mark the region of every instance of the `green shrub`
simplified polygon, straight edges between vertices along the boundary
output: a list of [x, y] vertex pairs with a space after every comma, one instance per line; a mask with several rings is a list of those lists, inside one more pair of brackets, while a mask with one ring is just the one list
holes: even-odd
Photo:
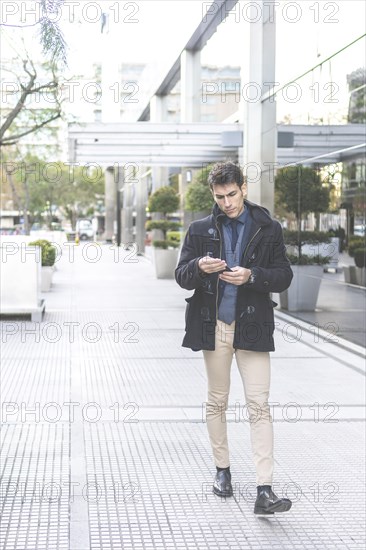
[[328, 233], [315, 231], [301, 231], [299, 243], [299, 235], [297, 231], [284, 230], [284, 241], [286, 246], [293, 246], [297, 247], [296, 254], [286, 254], [292, 264], [297, 265], [323, 265], [329, 263], [331, 256], [324, 257], [319, 255], [320, 254], [312, 256], [300, 253], [302, 246], [306, 244], [313, 245], [321, 243], [330, 243], [330, 237]]
[[179, 196], [174, 189], [170, 186], [165, 186], [157, 189], [149, 198], [148, 203], [148, 207], [150, 212], [159, 212], [165, 215], [176, 211], [179, 209], [179, 202], [180, 204]]
[[365, 246], [365, 237], [357, 236], [353, 236], [349, 238], [348, 248], [348, 252], [351, 257], [354, 257], [355, 250], [357, 249], [364, 248]]
[[175, 231], [179, 229], [181, 225], [179, 222], [171, 221], [167, 219], [167, 214], [172, 213], [178, 210], [180, 201], [179, 196], [171, 186], [166, 186], [158, 189], [149, 197], [148, 206], [150, 212], [160, 213], [164, 218], [160, 220], [151, 220], [146, 223], [146, 230], [160, 229], [163, 233], [163, 240], [153, 240], [153, 247], [164, 248], [172, 247], [176, 248], [180, 244], [175, 241], [167, 238], [167, 231]]
[[213, 163], [212, 163], [202, 167], [202, 169], [195, 173], [193, 180], [187, 187], [185, 197], [185, 210], [194, 212], [203, 211], [211, 211], [214, 204], [214, 200], [209, 186], [207, 182], [209, 174], [214, 165]]
[[153, 242], [152, 243], [155, 248], [167, 249], [168, 248], [178, 248], [180, 244], [180, 243], [174, 240], [170, 239], [165, 239], [167, 240], [153, 240]]
[[289, 260], [292, 265], [324, 265], [330, 262], [332, 258], [331, 256], [322, 256], [318, 255], [314, 256], [305, 255], [301, 255], [301, 257], [291, 254], [287, 254], [287, 256]]
[[[301, 244], [305, 244], [305, 243], [309, 244], [326, 243], [330, 242], [330, 238], [329, 234], [325, 232], [313, 231], [301, 231], [300, 236]], [[284, 230], [283, 235], [284, 233], [284, 240], [285, 244], [290, 245], [298, 246], [299, 236], [298, 231]]]
[[149, 231], [154, 229], [158, 229], [162, 230], [165, 234], [169, 231], [175, 231], [179, 229], [181, 223], [177, 222], [168, 220], [150, 220], [146, 222], [146, 229]]
[[355, 264], [357, 267], [361, 268], [365, 267], [366, 261], [366, 248], [357, 248], [355, 249], [354, 250], [354, 258]]
[[179, 244], [178, 245], [179, 247], [181, 240], [181, 233], [178, 231], [168, 231], [167, 234], [167, 238], [169, 241], [173, 241]]
[[185, 208], [186, 210], [195, 212], [200, 211], [211, 210], [214, 204], [214, 200], [209, 186], [207, 183], [197, 182], [191, 182], [187, 188], [185, 199]]
[[28, 244], [31, 246], [37, 245], [41, 247], [41, 266], [53, 266], [55, 262], [56, 256], [56, 249], [51, 243], [51, 242], [45, 239], [38, 239], [40, 240], [33, 241]]

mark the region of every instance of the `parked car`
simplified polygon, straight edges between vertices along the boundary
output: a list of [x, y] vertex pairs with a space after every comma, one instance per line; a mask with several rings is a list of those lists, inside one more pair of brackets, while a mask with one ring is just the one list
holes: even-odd
[[0, 227], [0, 235], [14, 235], [21, 234], [21, 230], [18, 227], [14, 226], [12, 227]]
[[353, 234], [356, 236], [365, 236], [365, 226], [361, 224], [357, 225], [354, 225], [354, 229]]
[[81, 240], [94, 240], [95, 236], [95, 233], [91, 219], [84, 219], [86, 218], [77, 220], [76, 225], [76, 233], [77, 237]]

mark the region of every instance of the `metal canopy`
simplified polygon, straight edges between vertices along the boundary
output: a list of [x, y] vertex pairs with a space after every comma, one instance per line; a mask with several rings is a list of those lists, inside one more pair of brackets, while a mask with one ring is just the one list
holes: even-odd
[[[238, 161], [241, 144], [238, 138], [242, 135], [242, 124], [236, 123], [166, 123], [136, 122], [134, 123], [122, 123], [69, 125], [69, 161], [84, 164], [95, 162], [105, 167], [112, 166], [116, 163], [125, 164], [131, 162], [146, 166], [197, 167], [219, 160], [229, 158]], [[302, 162], [307, 163], [332, 164], [355, 155], [365, 154], [365, 126], [361, 124], [313, 126], [303, 125], [278, 125], [279, 145], [293, 144], [292, 147], [277, 147], [277, 161], [279, 165]], [[364, 146], [353, 149], [361, 144]]]
[[[333, 164], [341, 161], [356, 155], [364, 154], [366, 149], [365, 138], [366, 133], [365, 125], [361, 124], [331, 125], [277, 125], [278, 134], [293, 133], [293, 147], [277, 147], [277, 160], [281, 165], [293, 163], [316, 164]], [[355, 146], [363, 146], [355, 149]]]
[[227, 132], [241, 132], [241, 125], [235, 124], [208, 123], [204, 124], [192, 123], [182, 124], [139, 122], [133, 123], [98, 124], [85, 124], [81, 126], [69, 125], [69, 161], [74, 162], [79, 162], [83, 164], [94, 161], [105, 167], [112, 166], [116, 163], [124, 164], [129, 162], [151, 166], [159, 166], [180, 167], [185, 166], [198, 167], [225, 157], [237, 160], [238, 152], [238, 146], [232, 145], [226, 147], [221, 144], [227, 142]]

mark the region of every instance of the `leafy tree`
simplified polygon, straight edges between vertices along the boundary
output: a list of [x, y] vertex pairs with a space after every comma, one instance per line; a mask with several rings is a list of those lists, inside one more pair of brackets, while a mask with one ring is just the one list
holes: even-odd
[[208, 175], [213, 165], [208, 165], [199, 171], [198, 171], [194, 177], [192, 183], [187, 188], [185, 199], [185, 206], [187, 210], [195, 212], [206, 210], [211, 210], [214, 202], [210, 188], [207, 182]]
[[355, 195], [353, 199], [353, 205], [354, 213], [359, 217], [364, 219], [365, 218], [366, 206], [366, 188], [365, 184], [361, 184], [355, 191]]
[[349, 100], [348, 114], [347, 121], [350, 123], [366, 123], [366, 90], [365, 86], [366, 80], [366, 68], [360, 68], [347, 75], [347, 80], [348, 82], [350, 95]]
[[301, 226], [301, 221], [305, 215], [311, 212], [318, 213], [327, 211], [330, 203], [330, 195], [331, 185], [323, 183], [319, 174], [315, 169], [308, 167], [304, 167], [300, 165], [287, 167], [278, 170], [275, 180], [275, 189], [278, 200], [287, 211], [295, 214], [297, 220], [298, 226]]
[[88, 170], [84, 167], [70, 167], [61, 162], [54, 162], [48, 163], [36, 157], [28, 155], [23, 159], [18, 159], [18, 162], [3, 162], [2, 167], [2, 191], [4, 195], [8, 194], [12, 196], [14, 203], [23, 214], [25, 231], [28, 235], [31, 224], [35, 221], [44, 222], [44, 215], [46, 215], [46, 222], [50, 229], [52, 221], [56, 221], [53, 214], [58, 211], [69, 220], [74, 230], [77, 218], [93, 215], [97, 207], [97, 201], [104, 195], [104, 175], [101, 169]]
[[301, 264], [301, 250], [303, 242], [301, 227], [301, 222], [304, 216], [311, 212], [318, 213], [327, 211], [329, 207], [331, 186], [330, 182], [323, 182], [318, 171], [312, 168], [299, 165], [282, 168], [277, 173], [275, 180], [275, 195], [276, 199], [288, 212], [293, 213], [296, 217], [298, 229], [296, 243]]
[[174, 212], [179, 209], [179, 197], [176, 192], [172, 187], [168, 186], [164, 186], [159, 188], [149, 197], [148, 206], [150, 212], [162, 213], [166, 219], [166, 214]]
[[104, 174], [100, 168], [88, 170], [84, 167], [75, 167], [71, 174], [68, 169], [63, 171], [65, 179], [63, 193], [59, 203], [60, 209], [71, 224], [73, 229], [75, 229], [76, 220], [81, 217], [86, 217], [93, 216], [98, 209], [97, 202], [104, 197], [105, 189], [105, 185]]

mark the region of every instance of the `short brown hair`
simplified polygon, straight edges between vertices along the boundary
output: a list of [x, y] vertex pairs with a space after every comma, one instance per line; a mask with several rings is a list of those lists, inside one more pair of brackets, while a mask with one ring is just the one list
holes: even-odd
[[212, 191], [214, 185], [224, 185], [232, 183], [236, 183], [240, 189], [245, 182], [245, 178], [239, 165], [231, 161], [224, 162], [219, 162], [214, 165], [210, 172], [208, 176], [208, 182]]

